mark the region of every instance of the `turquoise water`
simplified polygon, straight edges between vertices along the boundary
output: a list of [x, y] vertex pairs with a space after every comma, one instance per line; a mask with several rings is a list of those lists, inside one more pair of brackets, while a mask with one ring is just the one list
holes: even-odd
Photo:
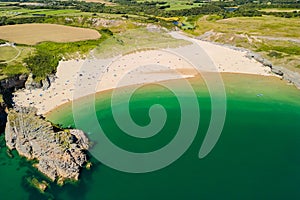
[[[201, 116], [198, 133], [192, 145], [182, 157], [169, 166], [158, 171], [144, 174], [133, 174], [116, 171], [104, 165], [92, 158], [93, 166], [91, 170], [83, 170], [80, 178], [80, 182], [59, 187], [54, 184], [48, 189], [46, 194], [41, 194], [36, 190], [28, 185], [25, 180], [25, 176], [34, 176], [40, 179], [44, 179], [30, 164], [16, 155], [13, 159], [9, 158], [2, 143], [0, 154], [1, 199], [125, 199], [234, 199], [300, 199], [300, 193], [300, 92], [293, 87], [279, 81], [268, 78], [245, 76], [241, 79], [233, 75], [226, 75], [224, 79], [226, 84], [227, 100], [227, 115], [225, 125], [218, 143], [209, 155], [203, 159], [198, 159], [198, 153], [209, 124], [210, 114], [210, 100], [208, 92], [199, 84], [195, 81], [192, 85], [196, 88]], [[123, 133], [116, 125], [113, 119], [110, 106], [110, 92], [98, 95], [96, 107], [98, 119], [110, 140], [124, 149], [136, 152], [148, 152], [162, 147], [172, 140], [177, 130], [180, 119], [180, 112], [177, 99], [167, 90], [157, 86], [149, 86], [137, 91], [131, 100], [130, 107], [133, 120], [140, 125], [145, 125], [150, 122], [148, 111], [150, 106], [156, 103], [163, 105], [167, 110], [168, 118], [165, 126], [160, 133], [149, 139], [135, 139]], [[69, 106], [64, 106], [48, 116], [51, 120], [65, 126], [74, 125]], [[82, 108], [82, 115], [85, 115], [83, 103]], [[87, 123], [89, 118], [83, 118]], [[264, 94], [258, 98], [257, 94]]]

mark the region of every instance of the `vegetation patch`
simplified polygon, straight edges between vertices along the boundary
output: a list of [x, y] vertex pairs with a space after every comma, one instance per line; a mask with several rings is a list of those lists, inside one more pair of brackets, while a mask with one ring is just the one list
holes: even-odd
[[4, 77], [11, 77], [15, 75], [22, 74], [28, 74], [29, 72], [28, 68], [25, 66], [21, 64], [16, 64], [12, 65], [5, 65], [1, 68], [0, 69], [1, 74], [4, 75], [6, 76]]
[[100, 46], [95, 49], [94, 54], [98, 57], [105, 58], [123, 54], [130, 52], [135, 51], [146, 49], [152, 49], [161, 48], [176, 47], [186, 45], [190, 43], [188, 41], [175, 39], [165, 32], [157, 27], [152, 28], [145, 28], [131, 29], [119, 34], [113, 36], [103, 42]]
[[26, 63], [26, 67], [32, 72], [35, 77], [36, 80], [39, 80], [44, 79], [45, 76], [54, 72], [55, 71], [58, 64], [60, 58], [57, 55], [53, 54], [52, 53], [45, 50], [37, 50], [36, 54], [30, 56], [23, 61]]

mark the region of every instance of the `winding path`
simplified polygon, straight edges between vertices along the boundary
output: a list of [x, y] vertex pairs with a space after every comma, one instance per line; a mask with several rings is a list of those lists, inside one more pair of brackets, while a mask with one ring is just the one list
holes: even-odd
[[18, 54], [13, 58], [7, 61], [1, 62], [0, 63], [1, 64], [7, 64], [15, 60], [21, 55], [22, 51], [23, 50], [20, 50], [14, 45], [7, 43], [6, 44], [0, 45], [0, 47], [10, 47], [15, 48], [18, 52]]

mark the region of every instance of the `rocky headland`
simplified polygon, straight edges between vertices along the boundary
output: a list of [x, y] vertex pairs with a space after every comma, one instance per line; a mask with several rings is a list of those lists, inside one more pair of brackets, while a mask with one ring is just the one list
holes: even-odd
[[82, 131], [80, 130], [71, 129], [63, 130], [54, 126], [42, 117], [36, 114], [36, 109], [34, 108], [17, 107], [8, 110], [7, 122], [5, 132], [5, 136], [6, 144], [10, 150], [16, 149], [20, 155], [25, 157], [30, 160], [36, 160], [37, 162], [34, 166], [53, 181], [57, 181], [59, 184], [63, 184], [65, 180], [78, 180], [80, 171], [87, 161], [87, 157], [85, 152], [89, 147], [89, 143], [88, 139]]

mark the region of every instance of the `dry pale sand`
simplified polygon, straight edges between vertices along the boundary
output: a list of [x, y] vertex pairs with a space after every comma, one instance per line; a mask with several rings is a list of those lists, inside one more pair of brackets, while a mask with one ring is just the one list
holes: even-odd
[[67, 26], [52, 24], [36, 24], [23, 24], [3, 26], [0, 27], [0, 38], [8, 41], [20, 44], [34, 45], [40, 42], [46, 41], [61, 42], [72, 42], [84, 40], [88, 40], [97, 39], [101, 37], [98, 31], [90, 29], [84, 28], [80, 28]]
[[264, 67], [259, 63], [254, 60], [245, 57], [246, 52], [238, 51], [232, 49], [207, 42], [197, 41], [192, 45], [186, 46], [175, 49], [159, 50], [155, 50], [138, 52], [110, 59], [98, 59], [80, 60], [60, 61], [57, 73], [57, 78], [48, 90], [37, 89], [30, 91], [25, 89], [15, 92], [14, 101], [16, 105], [29, 106], [33, 106], [37, 107], [40, 114], [45, 114], [60, 105], [78, 98], [97, 92], [128, 85], [150, 83], [173, 79], [193, 77], [197, 74], [205, 71], [214, 72], [228, 72], [267, 75], [272, 75], [269, 68]]

